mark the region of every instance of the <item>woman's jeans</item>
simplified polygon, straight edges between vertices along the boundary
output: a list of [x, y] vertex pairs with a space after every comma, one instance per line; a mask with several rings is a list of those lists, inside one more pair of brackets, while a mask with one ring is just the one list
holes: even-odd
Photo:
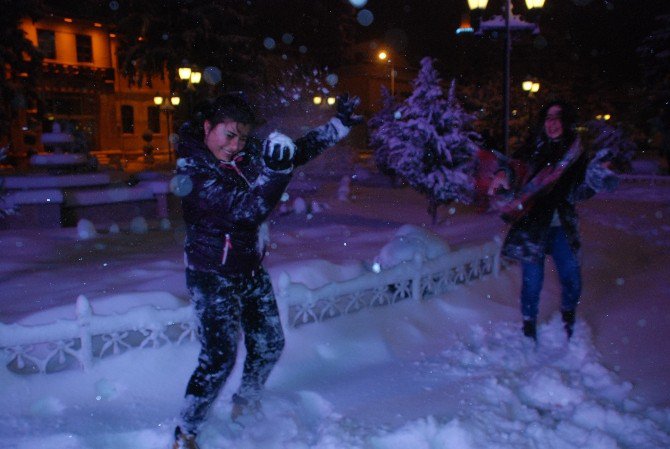
[[272, 369], [280, 357], [284, 344], [284, 337], [276, 302], [268, 273], [262, 267], [249, 274], [221, 275], [214, 273], [186, 270], [187, 284], [199, 323], [198, 333], [201, 346], [198, 364], [189, 381], [186, 392], [186, 403], [182, 411], [182, 431], [195, 434], [232, 370], [235, 364], [239, 335], [242, 330], [247, 354], [244, 363], [241, 385], [236, 396], [245, 401], [257, 399]]
[[[579, 261], [569, 244], [567, 237], [562, 227], [551, 227], [547, 241], [548, 251], [555, 263], [562, 288], [561, 311], [572, 311], [576, 309], [581, 293], [581, 275]], [[522, 262], [522, 269], [521, 310], [524, 320], [536, 320], [538, 313], [539, 302], [544, 278], [544, 256], [539, 262], [535, 263]]]

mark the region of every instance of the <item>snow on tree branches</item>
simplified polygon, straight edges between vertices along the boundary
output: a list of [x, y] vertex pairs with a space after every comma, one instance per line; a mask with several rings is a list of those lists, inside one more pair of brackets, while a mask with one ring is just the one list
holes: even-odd
[[396, 173], [394, 169], [390, 166], [389, 158], [394, 141], [393, 137], [397, 130], [394, 116], [399, 106], [386, 86], [382, 86], [381, 91], [381, 96], [382, 106], [381, 110], [371, 117], [367, 124], [370, 136], [369, 143], [370, 147], [374, 149], [374, 160], [376, 165], [380, 172], [389, 176], [395, 177]]
[[587, 128], [590, 139], [590, 147], [594, 154], [594, 160], [601, 162], [609, 161], [612, 167], [620, 172], [629, 172], [631, 169], [631, 161], [637, 150], [637, 146], [629, 136], [620, 128], [612, 126], [602, 121], [596, 120], [592, 120], [587, 123]]
[[454, 201], [469, 203], [473, 200], [474, 184], [473, 174], [475, 162], [474, 155], [478, 148], [477, 142], [482, 138], [471, 128], [474, 116], [464, 111], [455, 95], [455, 85], [453, 81], [446, 97], [441, 86], [441, 81], [430, 57], [422, 58], [420, 71], [413, 83], [413, 91], [410, 97], [395, 107], [392, 99], [386, 99], [384, 108], [370, 120], [372, 129], [370, 144], [375, 150], [375, 158], [384, 170], [400, 176], [412, 187], [426, 196], [429, 201], [429, 212], [435, 221], [437, 207], [441, 204], [448, 204]]

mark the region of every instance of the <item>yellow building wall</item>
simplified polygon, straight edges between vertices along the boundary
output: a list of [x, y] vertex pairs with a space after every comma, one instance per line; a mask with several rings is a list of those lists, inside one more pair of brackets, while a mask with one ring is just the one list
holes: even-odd
[[[56, 64], [104, 69], [114, 69], [114, 93], [102, 92], [98, 93], [99, 110], [97, 116], [97, 134], [94, 138], [95, 146], [92, 150], [120, 150], [124, 152], [136, 152], [141, 151], [145, 143], [142, 139], [142, 134], [148, 130], [148, 108], [154, 105], [153, 98], [157, 94], [167, 98], [170, 93], [167, 78], [155, 77], [150, 82], [140, 86], [129, 83], [127, 78], [123, 76], [118, 66], [117, 55], [118, 44], [115, 37], [105, 25], [97, 27], [94, 23], [75, 19], [71, 22], [67, 22], [62, 18], [46, 18], [36, 22], [26, 18], [22, 21], [21, 27], [32, 44], [38, 46], [37, 29], [54, 30], [56, 59], [44, 59], [44, 64]], [[77, 62], [76, 39], [77, 34], [91, 35], [92, 51], [92, 62]], [[164, 151], [168, 146], [168, 118], [166, 114], [160, 113], [160, 132], [154, 135], [152, 145]], [[121, 107], [124, 105], [132, 106], [134, 111], [134, 130], [132, 134], [122, 132], [121, 121]], [[90, 92], [82, 92], [82, 95], [91, 95]]]

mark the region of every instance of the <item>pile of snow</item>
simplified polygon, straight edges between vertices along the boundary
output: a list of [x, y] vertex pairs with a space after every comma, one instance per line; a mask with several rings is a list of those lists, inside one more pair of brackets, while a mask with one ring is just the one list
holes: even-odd
[[417, 257], [426, 260], [434, 259], [446, 254], [450, 251], [449, 245], [440, 237], [424, 228], [413, 225], [407, 224], [399, 228], [392, 240], [383, 247], [375, 258], [375, 262], [383, 269], [388, 269], [401, 263], [410, 261]]

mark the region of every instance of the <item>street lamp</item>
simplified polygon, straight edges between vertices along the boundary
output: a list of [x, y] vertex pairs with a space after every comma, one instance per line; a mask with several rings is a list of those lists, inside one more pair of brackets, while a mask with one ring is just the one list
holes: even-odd
[[377, 56], [380, 61], [384, 61], [390, 63], [391, 65], [391, 96], [394, 97], [395, 95], [395, 73], [394, 62], [389, 56], [388, 52], [387, 52], [383, 50], [379, 52]]
[[[504, 0], [504, 4], [503, 9], [504, 17], [497, 15], [488, 20], [480, 20], [477, 34], [481, 34], [486, 31], [504, 31], [505, 41], [505, 50], [503, 92], [504, 113], [503, 124], [504, 153], [509, 154], [509, 132], [510, 110], [510, 65], [512, 44], [511, 37], [511, 31], [531, 31], [535, 34], [539, 33], [539, 25], [523, 21], [520, 16], [512, 14], [512, 0]], [[468, 0], [468, 5], [472, 13], [480, 17], [488, 4], [488, 0]], [[526, 6], [529, 12], [533, 13], [544, 6], [545, 0], [525, 0]]]
[[159, 106], [161, 111], [165, 113], [166, 117], [167, 131], [168, 155], [168, 159], [170, 164], [172, 164], [171, 130], [172, 120], [173, 114], [176, 106], [180, 104], [181, 100], [179, 96], [172, 95], [170, 98], [166, 98], [158, 94], [154, 96], [153, 101], [156, 106]]
[[531, 127], [532, 125], [532, 118], [533, 100], [535, 95], [539, 91], [540, 87], [540, 83], [535, 81], [531, 79], [527, 79], [522, 82], [522, 87], [523, 91], [527, 92], [528, 98], [528, 126]]
[[191, 75], [192, 70], [189, 66], [178, 67], [178, 75], [180, 79], [180, 80], [185, 81], [189, 80]]
[[180, 80], [186, 84], [187, 100], [187, 110], [190, 117], [193, 111], [193, 93], [196, 89], [196, 86], [202, 81], [202, 73], [195, 68], [187, 65], [186, 61], [184, 61], [182, 66], [177, 69], [177, 72]]
[[[314, 105], [319, 106], [320, 106], [324, 104], [324, 98], [318, 95], [315, 95], [312, 100]], [[335, 105], [336, 101], [336, 97], [332, 96], [328, 96], [330, 97], [325, 98], [325, 102], [328, 106], [332, 106]]]

